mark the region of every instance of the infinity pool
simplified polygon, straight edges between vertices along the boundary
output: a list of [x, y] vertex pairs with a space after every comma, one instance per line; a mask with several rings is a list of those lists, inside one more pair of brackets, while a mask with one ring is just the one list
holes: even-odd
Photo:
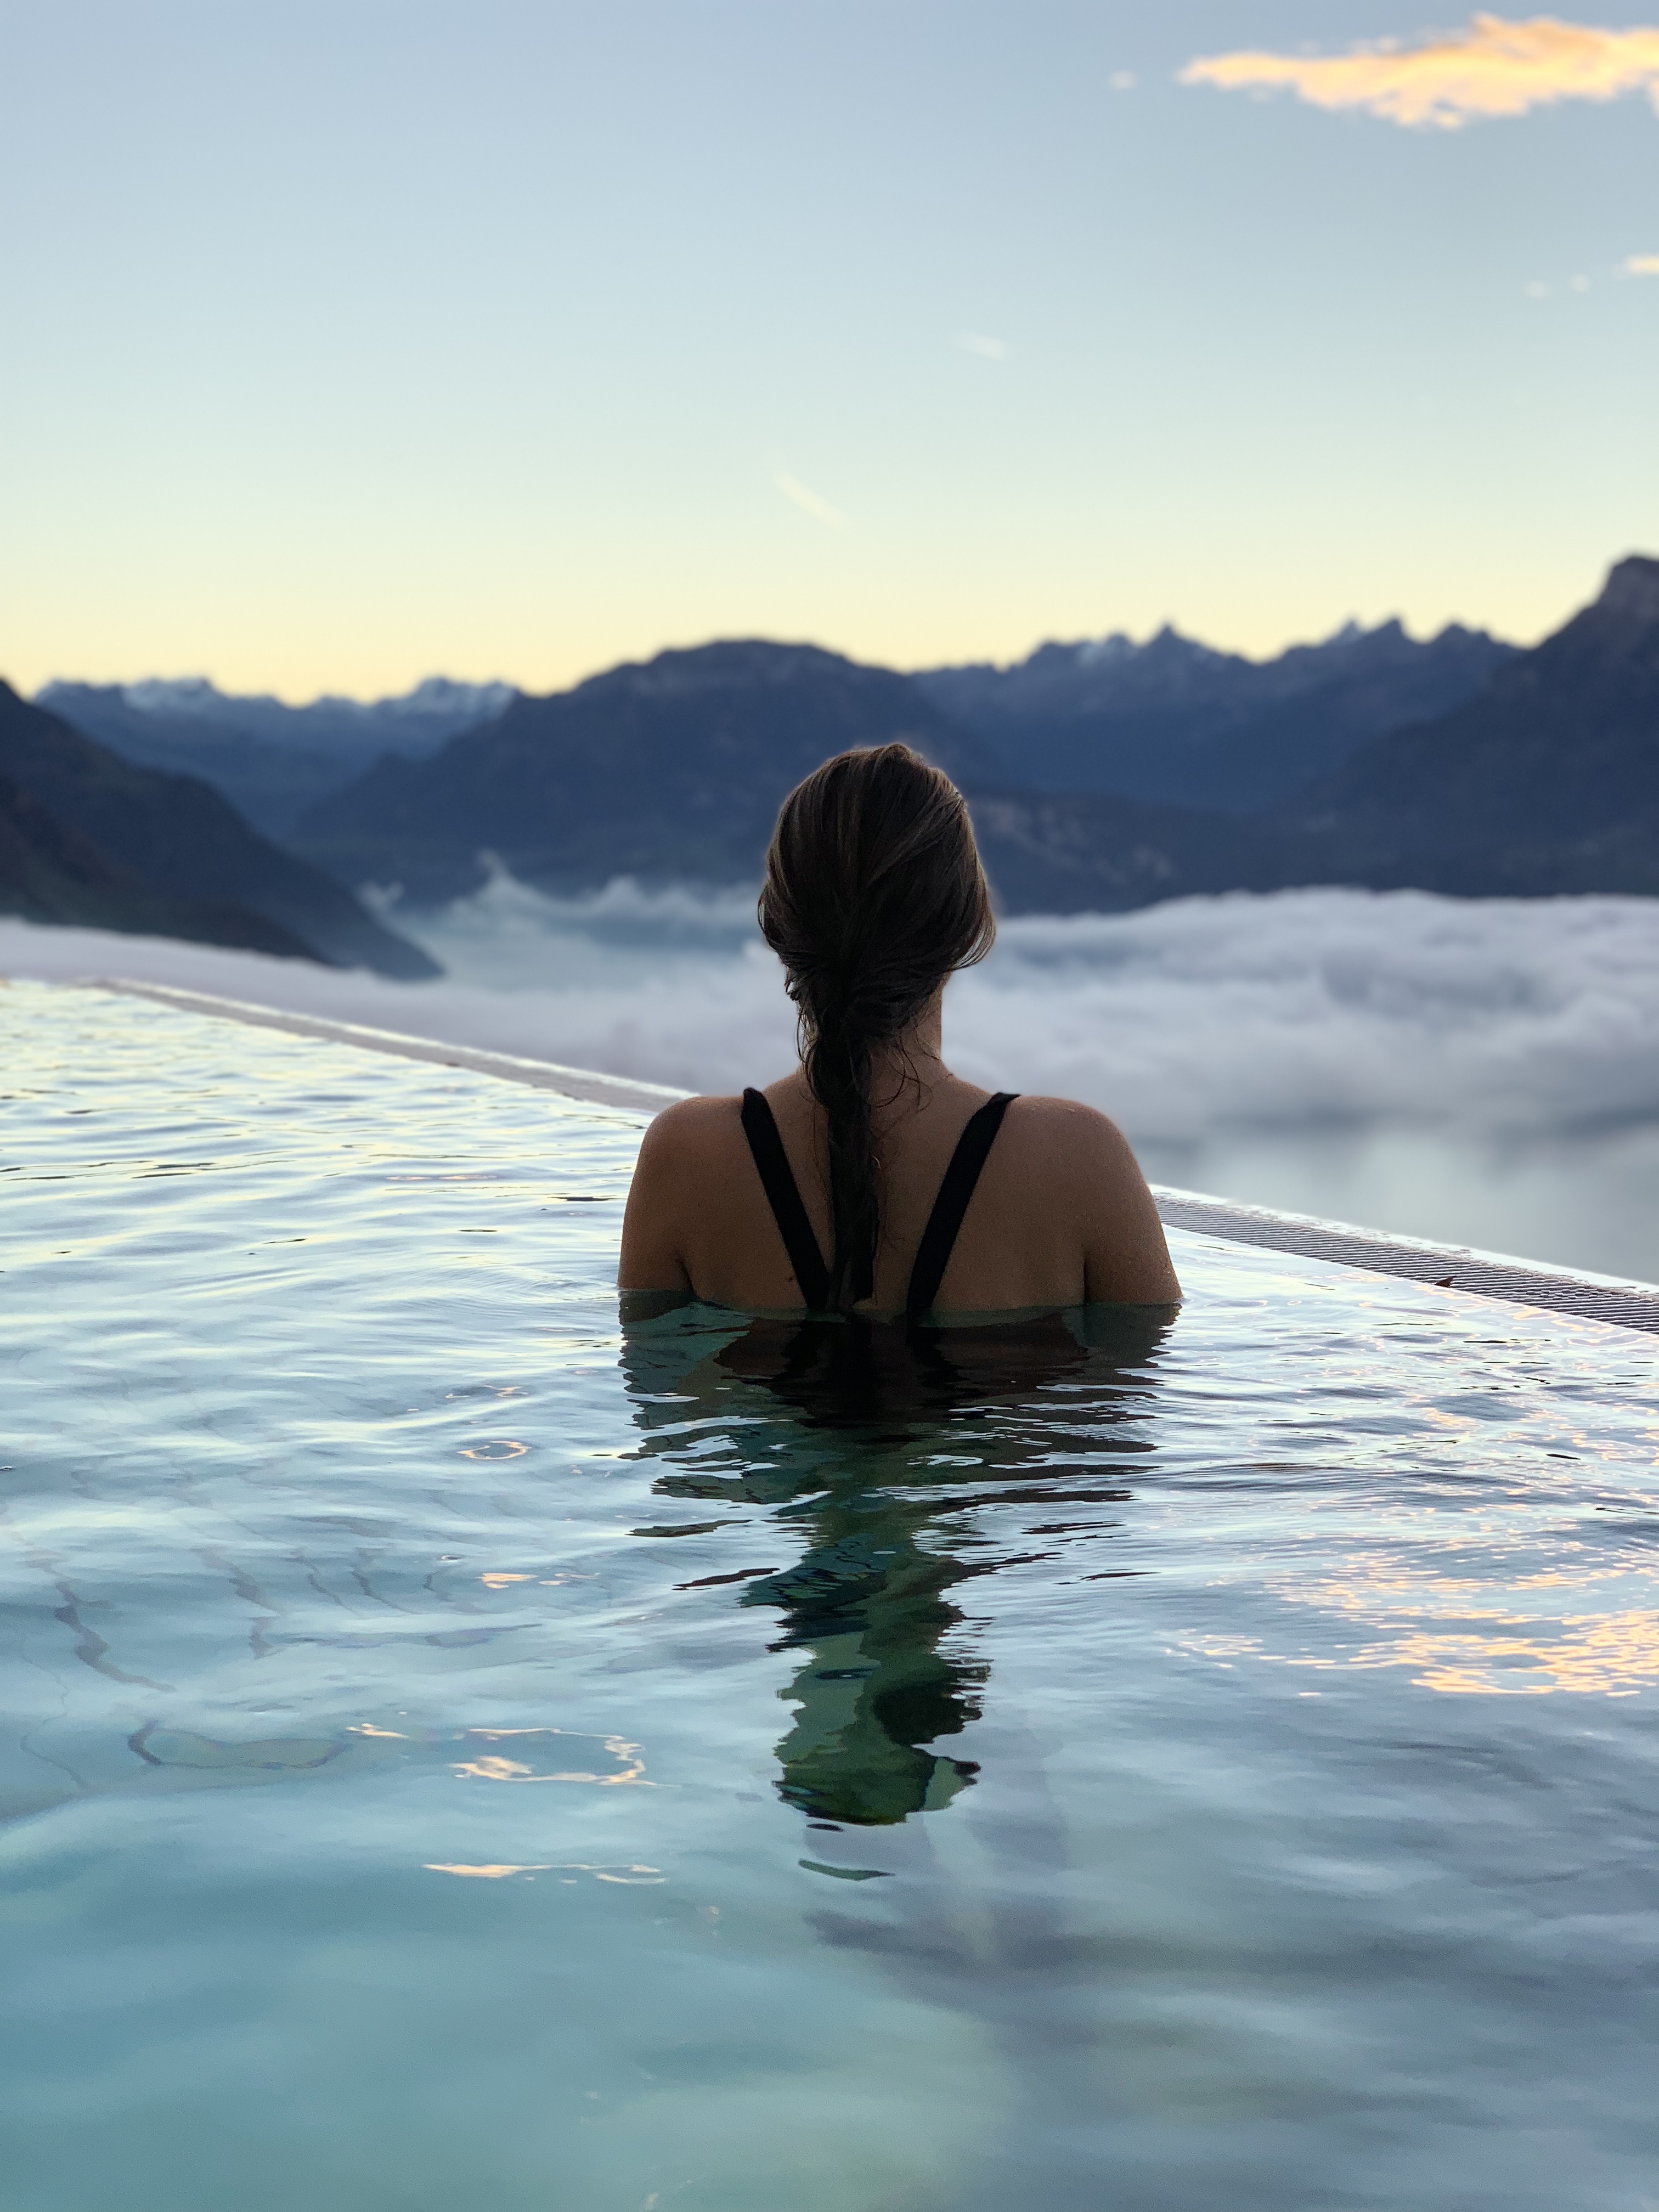
[[1188, 1236], [1171, 1239], [1189, 1300], [1173, 1328], [1097, 1311], [1041, 1325], [942, 1332], [925, 1355], [827, 1330], [812, 1340], [702, 1307], [622, 1334], [610, 1278], [640, 1116], [91, 992], [0, 989], [5, 1388], [4, 2076], [7, 2212], [788, 2212], [1638, 2210], [1658, 2197], [1659, 1396], [1651, 1338]]

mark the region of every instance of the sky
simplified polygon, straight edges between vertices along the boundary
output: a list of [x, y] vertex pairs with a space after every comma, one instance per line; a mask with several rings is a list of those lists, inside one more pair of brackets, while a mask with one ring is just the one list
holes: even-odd
[[1019, 657], [1042, 640], [1179, 628], [1251, 654], [1397, 613], [1419, 633], [1455, 618], [1528, 641], [1593, 595], [1610, 561], [1659, 543], [1659, 8], [1565, 19], [1428, 15], [1425, 0], [0, 0], [0, 671], [17, 684], [191, 675], [287, 697], [398, 692], [430, 672], [552, 690], [617, 661], [722, 635], [805, 639], [898, 667]]

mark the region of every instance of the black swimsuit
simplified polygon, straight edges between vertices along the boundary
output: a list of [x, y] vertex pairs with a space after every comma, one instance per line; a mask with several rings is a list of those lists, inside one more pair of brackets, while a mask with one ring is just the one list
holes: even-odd
[[[918, 1247], [906, 1297], [906, 1317], [914, 1321], [932, 1309], [969, 1202], [1008, 1105], [1018, 1094], [996, 1093], [970, 1117], [955, 1148]], [[769, 1103], [759, 1091], [744, 1090], [741, 1119], [752, 1156], [807, 1309], [815, 1312], [828, 1310], [831, 1280], [790, 1168]]]

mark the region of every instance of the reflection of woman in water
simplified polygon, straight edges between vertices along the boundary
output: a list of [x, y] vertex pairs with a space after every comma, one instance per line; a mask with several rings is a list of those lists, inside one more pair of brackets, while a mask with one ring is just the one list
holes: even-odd
[[659, 1494], [770, 1508], [777, 1527], [798, 1530], [807, 1548], [794, 1566], [745, 1581], [742, 1602], [781, 1613], [777, 1647], [803, 1652], [787, 1695], [799, 1712], [779, 1747], [781, 1794], [817, 1822], [884, 1826], [946, 1803], [975, 1774], [973, 1764], [928, 1748], [978, 1717], [984, 1666], [961, 1649], [953, 1587], [1003, 1562], [963, 1524], [975, 1505], [1030, 1503], [1052, 1514], [1120, 1500], [1126, 1460], [1151, 1449], [1140, 1430], [1152, 1389], [1148, 1361], [1167, 1325], [1167, 1310], [1100, 1309], [911, 1333], [829, 1320], [756, 1321], [718, 1332], [721, 1347], [710, 1358], [702, 1326], [680, 1333], [673, 1316], [633, 1325], [623, 1364], [648, 1453], [670, 1463], [655, 1485]]
[[[1143, 1359], [1180, 1294], [1156, 1210], [1127, 1143], [1103, 1115], [1067, 1100], [988, 1093], [953, 1075], [941, 1059], [941, 996], [951, 974], [984, 957], [994, 935], [989, 899], [963, 801], [946, 776], [899, 744], [830, 760], [786, 799], [769, 850], [758, 916], [799, 1012], [801, 1066], [763, 1091], [687, 1100], [664, 1111], [646, 1134], [629, 1200], [619, 1273], [625, 1319], [636, 1325], [693, 1299], [753, 1316], [675, 1395], [719, 1398], [749, 1424], [757, 1395], [786, 1422], [786, 1440], [762, 1459], [744, 1427], [742, 1474], [684, 1461], [665, 1491], [770, 1503], [804, 1522], [810, 1548], [797, 1567], [749, 1583], [744, 1601], [782, 1610], [785, 1644], [809, 1651], [792, 1692], [802, 1711], [781, 1752], [784, 1795], [819, 1820], [885, 1825], [949, 1800], [974, 1769], [924, 1748], [975, 1717], [981, 1667], [951, 1654], [945, 1638], [962, 1617], [946, 1593], [979, 1567], [921, 1538], [941, 1510], [1019, 1467], [1058, 1474], [1057, 1398], [1097, 1356], [1101, 1306], [1117, 1308], [1115, 1361]], [[1125, 1419], [1096, 1394], [1085, 1457], [1127, 1447], [1099, 1430]], [[653, 1360], [636, 1334], [628, 1360], [642, 1382]]]

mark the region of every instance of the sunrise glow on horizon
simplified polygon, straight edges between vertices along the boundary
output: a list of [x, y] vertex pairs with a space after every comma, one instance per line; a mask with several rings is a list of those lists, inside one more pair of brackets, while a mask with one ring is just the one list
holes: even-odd
[[190, 675], [290, 698], [400, 692], [430, 673], [551, 690], [614, 663], [724, 635], [803, 640], [900, 668], [1020, 656], [1042, 640], [1179, 629], [1253, 655], [1397, 614], [1420, 635], [1455, 619], [1530, 641], [1593, 595], [1611, 561], [1659, 544], [1659, 27], [1635, 14], [1598, 24], [1479, 13], [1453, 29], [1352, 0], [1128, 6], [673, 7], [650, 0], [624, 16], [520, 0], [246, 8], [64, 0], [50, 10], [0, 7], [0, 52], [13, 101], [0, 167], [9, 215], [0, 251], [11, 334], [0, 366], [0, 672], [17, 685]]

